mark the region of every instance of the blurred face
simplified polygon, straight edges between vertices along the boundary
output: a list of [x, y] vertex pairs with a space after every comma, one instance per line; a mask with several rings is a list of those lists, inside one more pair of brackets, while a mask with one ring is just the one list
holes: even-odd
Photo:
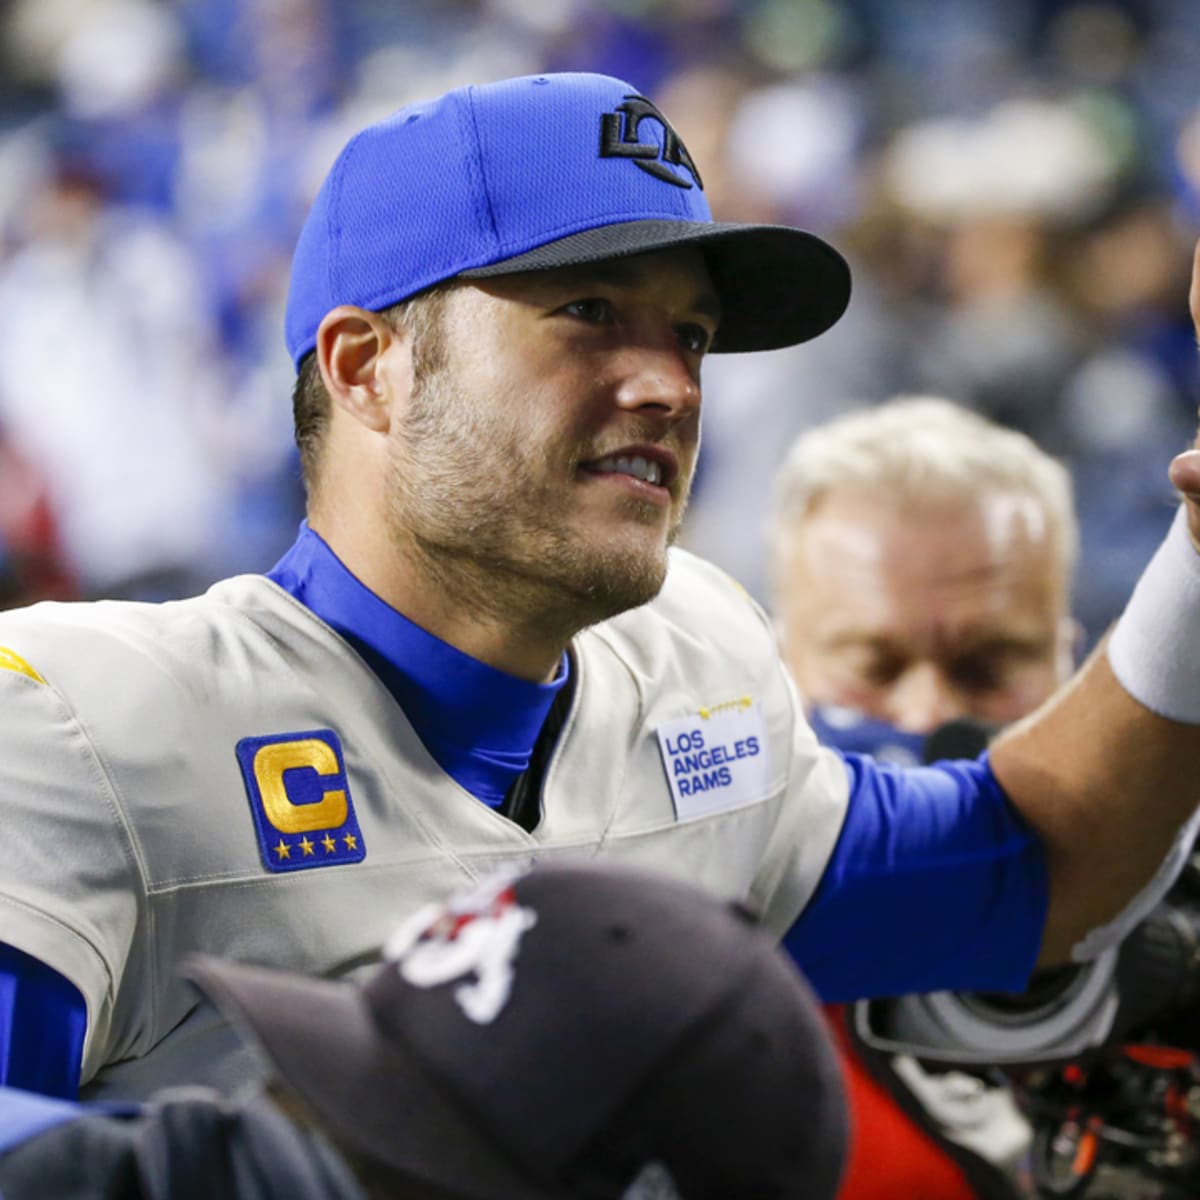
[[832, 492], [819, 501], [796, 529], [790, 557], [783, 563], [779, 603], [784, 652], [806, 702], [846, 705], [906, 731], [925, 734], [946, 721], [965, 716], [1000, 725], [1024, 715], [1046, 698], [1070, 671], [1074, 625], [1066, 615], [1067, 585], [1053, 555], [1041, 511], [1031, 499], [1007, 494], [984, 494], [971, 503], [919, 509], [890, 506], [851, 492]]
[[716, 299], [701, 255], [693, 250], [671, 250], [588, 266], [476, 281], [446, 297], [440, 359], [417, 385], [391, 439], [389, 476], [390, 520], [398, 535], [415, 541], [431, 565], [484, 580], [490, 594], [565, 606], [581, 626], [651, 599], [663, 584], [668, 546], [678, 530], [691, 482], [699, 442], [700, 364], [717, 326]]

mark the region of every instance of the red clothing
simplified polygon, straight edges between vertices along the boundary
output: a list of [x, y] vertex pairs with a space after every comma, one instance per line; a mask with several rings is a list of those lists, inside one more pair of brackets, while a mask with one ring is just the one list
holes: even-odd
[[54, 508], [45, 478], [33, 463], [0, 435], [0, 609], [28, 604], [47, 599], [61, 600], [76, 598], [77, 588], [61, 552]]
[[976, 1195], [959, 1166], [936, 1142], [904, 1113], [887, 1091], [868, 1072], [848, 1039], [843, 1006], [830, 1005], [826, 1010], [838, 1048], [844, 1077], [850, 1121], [850, 1137], [847, 1162], [838, 1200], [976, 1200]]

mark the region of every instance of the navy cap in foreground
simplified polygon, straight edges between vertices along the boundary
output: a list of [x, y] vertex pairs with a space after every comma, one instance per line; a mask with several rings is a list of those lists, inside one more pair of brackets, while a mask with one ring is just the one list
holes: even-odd
[[288, 349], [296, 366], [313, 347], [321, 319], [340, 304], [380, 311], [449, 278], [486, 276], [572, 265], [685, 245], [701, 246], [722, 304], [723, 317], [713, 350], [728, 352], [777, 348], [816, 337], [839, 319], [850, 298], [850, 275], [843, 257], [815, 235], [791, 227], [713, 222], [698, 169], [665, 117], [629, 83], [599, 74], [547, 74], [461, 88], [429, 101], [410, 105], [352, 137], [332, 167], [303, 226], [293, 260], [285, 324]]
[[579, 861], [535, 866], [528, 874], [502, 876], [415, 915], [390, 940], [383, 963], [363, 987], [207, 959], [193, 960], [187, 973], [235, 1023], [247, 1028], [283, 1078], [326, 1123], [338, 1141], [388, 1168], [470, 1200], [564, 1200], [568, 1197], [821, 1200], [834, 1197], [845, 1152], [846, 1120], [837, 1060], [817, 1006], [800, 975], [750, 916], [679, 881], [640, 870]]

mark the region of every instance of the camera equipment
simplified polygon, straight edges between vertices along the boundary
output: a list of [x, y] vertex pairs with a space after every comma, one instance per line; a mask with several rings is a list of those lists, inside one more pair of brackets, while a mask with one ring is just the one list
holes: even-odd
[[[889, 1062], [901, 1054], [917, 1059], [926, 1071], [967, 1071], [987, 1083], [1007, 1087], [1033, 1130], [1027, 1180], [1040, 1197], [1078, 1197], [1085, 1200], [1195, 1200], [1200, 1196], [1200, 840], [1166, 896], [1119, 945], [1086, 964], [1040, 971], [1024, 994], [944, 992], [863, 1002], [853, 1007], [851, 1038]], [[816, 708], [810, 720], [821, 742], [895, 762], [925, 762], [978, 756], [998, 730], [967, 719], [950, 722], [923, 739], [844, 708]]]
[[1002, 1070], [1034, 1131], [1030, 1169], [1039, 1196], [1098, 1200], [1183, 1200], [1200, 1194], [1200, 854], [1194, 845], [1190, 859], [1162, 902], [1116, 947], [1088, 964], [1039, 972], [1024, 994], [946, 992], [859, 1003], [854, 1009], [855, 1034], [873, 1049], [912, 1055], [927, 1063], [992, 1076]]

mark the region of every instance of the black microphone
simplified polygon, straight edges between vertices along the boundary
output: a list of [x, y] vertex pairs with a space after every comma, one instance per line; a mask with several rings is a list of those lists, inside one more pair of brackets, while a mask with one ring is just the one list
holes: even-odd
[[987, 748], [990, 741], [999, 731], [1000, 727], [970, 718], [959, 718], [944, 723], [932, 731], [925, 739], [922, 749], [922, 760], [925, 765], [943, 759], [974, 759]]

